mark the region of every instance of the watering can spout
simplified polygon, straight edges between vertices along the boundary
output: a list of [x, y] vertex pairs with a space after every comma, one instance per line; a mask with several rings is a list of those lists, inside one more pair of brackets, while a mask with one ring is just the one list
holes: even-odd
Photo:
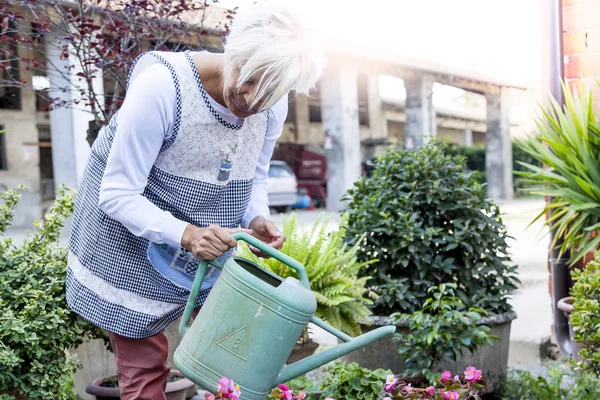
[[276, 384], [284, 383], [328, 363], [351, 352], [361, 348], [375, 341], [384, 337], [395, 333], [396, 327], [392, 325], [379, 328], [354, 338], [351, 338], [319, 320], [315, 318], [311, 321], [346, 341], [336, 346], [289, 365], [284, 366], [276, 379]]

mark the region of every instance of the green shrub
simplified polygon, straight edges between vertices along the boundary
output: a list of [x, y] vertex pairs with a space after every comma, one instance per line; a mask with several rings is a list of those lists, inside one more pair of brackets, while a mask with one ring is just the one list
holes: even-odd
[[[376, 260], [366, 259], [362, 262], [357, 261], [356, 253], [359, 245], [348, 246], [343, 243], [346, 233], [348, 217], [343, 215], [337, 230], [327, 234], [327, 229], [330, 218], [324, 221], [319, 218], [310, 231], [303, 232], [299, 229], [296, 215], [292, 214], [290, 218], [283, 221], [283, 231], [287, 238], [281, 250], [285, 254], [296, 260], [305, 266], [311, 287], [317, 301], [316, 316], [328, 322], [333, 326], [351, 335], [357, 335], [361, 332], [359, 323], [366, 323], [366, 317], [372, 314], [368, 307], [372, 302], [367, 296], [367, 290], [365, 286], [368, 277], [358, 278], [359, 271], [366, 266], [373, 264]], [[297, 276], [295, 271], [273, 258], [267, 259], [260, 259], [250, 251], [246, 243], [240, 243], [238, 254], [243, 257], [255, 261], [265, 268], [282, 277]]]
[[422, 309], [412, 314], [393, 314], [392, 318], [397, 322], [409, 323], [409, 334], [394, 334], [394, 341], [399, 343], [398, 353], [408, 366], [404, 373], [409, 376], [423, 375], [431, 382], [435, 382], [438, 362], [449, 358], [456, 361], [456, 357], [467, 349], [474, 353], [478, 347], [492, 344], [492, 340], [498, 340], [497, 336], [489, 335], [490, 327], [476, 324], [487, 314], [484, 310], [473, 308], [467, 309], [455, 294], [456, 284], [442, 284], [438, 287], [434, 286], [429, 289], [430, 297], [426, 300]]
[[[73, 211], [73, 196], [61, 189], [53, 209], [42, 222], [36, 223], [37, 229], [25, 239], [21, 246], [15, 246], [10, 238], [0, 238], [0, 355], [0, 399], [73, 399], [72, 377], [78, 366], [77, 358], [68, 351], [81, 344], [87, 338], [104, 337], [100, 330], [82, 319], [70, 310], [66, 302], [65, 285], [67, 258], [67, 250], [57, 245], [63, 221]], [[19, 196], [14, 190], [0, 193], [3, 202], [0, 206], [0, 232], [4, 233], [12, 220]]]
[[452, 157], [461, 156], [465, 158], [465, 167], [471, 171], [479, 171], [485, 173], [486, 167], [486, 159], [485, 157], [486, 149], [484, 145], [475, 145], [471, 146], [457, 145], [450, 145], [444, 148], [444, 153]]
[[596, 400], [600, 398], [600, 383], [597, 378], [590, 374], [573, 373], [557, 366], [553, 366], [549, 371], [547, 377], [533, 375], [531, 372], [524, 370], [511, 370], [502, 385], [501, 392], [499, 399], [504, 400], [555, 400], [559, 399], [576, 400]]
[[330, 398], [338, 400], [360, 400], [358, 399], [371, 400], [377, 398], [382, 391], [386, 376], [393, 373], [389, 370], [378, 369], [376, 370], [371, 370], [361, 367], [356, 363], [347, 364], [340, 362], [335, 363], [328, 376], [320, 383], [321, 399]]
[[[471, 171], [474, 178], [480, 183], [486, 183], [486, 156], [485, 158], [486, 149], [484, 145], [465, 146], [461, 145], [451, 145], [444, 150], [445, 154], [452, 156], [460, 155], [466, 157], [466, 168]], [[533, 157], [519, 146], [516, 140], [511, 143], [512, 150], [513, 182], [514, 190], [518, 192], [531, 186], [525, 179], [518, 175], [518, 171], [526, 171], [522, 164], [523, 163], [541, 167], [542, 163]]]
[[582, 342], [582, 347], [579, 353], [581, 359], [577, 364], [578, 368], [584, 371], [593, 373], [600, 378], [600, 260], [600, 252], [596, 252], [594, 260], [588, 263], [584, 270], [573, 270], [573, 277], [576, 282], [572, 288], [571, 293], [574, 298], [573, 310], [570, 316], [570, 320], [575, 332], [575, 341]]
[[467, 308], [477, 307], [492, 313], [500, 313], [511, 310], [507, 297], [517, 287], [516, 266], [511, 266], [507, 243], [508, 235], [500, 217], [499, 207], [486, 197], [485, 187], [476, 183], [466, 170], [464, 157], [444, 155], [442, 145], [430, 143], [413, 152], [390, 148], [378, 159], [371, 178], [362, 177], [347, 194], [348, 240], [351, 245], [361, 244], [357, 257], [362, 262], [376, 257], [380, 261], [363, 269], [361, 274], [373, 277], [369, 282], [380, 297], [376, 300], [374, 312], [379, 315], [389, 315], [395, 312], [410, 314], [422, 308], [428, 296], [428, 288], [444, 283], [455, 283], [457, 295]]

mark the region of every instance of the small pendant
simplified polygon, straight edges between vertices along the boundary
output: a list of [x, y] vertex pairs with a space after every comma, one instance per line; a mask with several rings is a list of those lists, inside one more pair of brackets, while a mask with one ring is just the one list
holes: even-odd
[[230, 174], [232, 167], [232, 163], [229, 161], [225, 159], [221, 161], [219, 170], [217, 178], [218, 181], [223, 182], [228, 180], [230, 176]]

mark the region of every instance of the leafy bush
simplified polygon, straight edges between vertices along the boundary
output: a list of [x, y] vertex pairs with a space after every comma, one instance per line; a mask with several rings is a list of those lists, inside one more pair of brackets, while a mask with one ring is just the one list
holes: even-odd
[[371, 370], [361, 367], [356, 363], [347, 364], [340, 362], [335, 363], [328, 376], [320, 383], [321, 395], [321, 399], [328, 398], [350, 400], [360, 400], [358, 399], [370, 400], [374, 399], [383, 391], [383, 384], [387, 376], [393, 373], [389, 370], [378, 369], [376, 370]]
[[[466, 157], [466, 168], [471, 171], [474, 178], [480, 183], [486, 183], [486, 149], [484, 145], [465, 146], [461, 145], [451, 145], [446, 148], [444, 153], [451, 156], [456, 156], [458, 155]], [[531, 186], [518, 175], [517, 171], [525, 171], [526, 169], [521, 163], [529, 164], [541, 167], [542, 163], [523, 150], [516, 140], [511, 143], [512, 148], [513, 170], [513, 179], [515, 191], [520, 191]]]
[[473, 171], [481, 171], [485, 172], [486, 168], [486, 159], [485, 157], [486, 149], [484, 145], [475, 145], [471, 146], [459, 145], [450, 145], [444, 148], [444, 153], [452, 157], [461, 156], [465, 158], [465, 165], [468, 170]]
[[577, 364], [581, 370], [592, 373], [600, 378], [600, 262], [600, 252], [596, 252], [594, 260], [588, 263], [584, 270], [573, 270], [573, 277], [576, 281], [571, 291], [572, 296], [574, 297], [573, 310], [570, 316], [570, 320], [575, 332], [575, 341], [582, 342], [582, 347], [579, 353], [581, 359]]
[[380, 297], [376, 300], [374, 312], [379, 315], [389, 315], [395, 312], [412, 313], [422, 308], [428, 296], [428, 288], [444, 283], [456, 283], [456, 294], [467, 307], [478, 307], [492, 313], [509, 312], [508, 296], [517, 287], [516, 266], [511, 266], [507, 243], [508, 235], [500, 217], [499, 207], [486, 197], [485, 187], [476, 183], [465, 169], [465, 159], [460, 156], [453, 157], [444, 154], [442, 145], [430, 143], [413, 152], [390, 148], [378, 159], [371, 178], [362, 177], [348, 193], [348, 240], [351, 245], [361, 244], [357, 256], [361, 262], [378, 257], [380, 261], [363, 269], [360, 274], [373, 277], [369, 282]]
[[531, 372], [524, 370], [513, 370], [509, 371], [507, 379], [503, 382], [499, 398], [502, 400], [552, 400], [561, 399], [584, 400], [597, 400], [600, 396], [600, 382], [593, 375], [584, 373], [582, 374], [569, 372], [557, 366], [553, 366], [549, 371], [547, 377], [539, 376], [534, 376]]
[[[600, 127], [592, 108], [593, 103], [591, 91], [583, 88], [581, 98], [571, 93], [570, 89], [565, 86], [565, 105], [563, 109], [555, 101], [551, 113], [543, 110], [543, 117], [537, 122], [541, 135], [518, 142], [522, 149], [536, 160], [538, 164], [520, 163], [527, 171], [518, 173], [527, 182], [538, 187], [529, 191], [535, 194], [548, 196], [552, 198], [534, 220], [544, 219], [551, 231], [555, 233], [552, 245], [560, 248], [559, 258], [568, 251], [570, 252], [569, 263], [573, 264], [582, 259], [588, 252], [593, 251], [600, 245], [600, 235], [593, 234], [600, 229], [600, 166]], [[546, 218], [547, 212], [553, 212], [553, 218]], [[543, 163], [548, 168], [541, 168], [538, 163]]]
[[[86, 337], [93, 338], [104, 337], [101, 330], [83, 320], [70, 310], [66, 302], [65, 285], [67, 258], [67, 249], [56, 246], [64, 219], [73, 212], [73, 196], [61, 189], [53, 209], [42, 222], [36, 223], [37, 229], [25, 239], [20, 247], [15, 246], [10, 238], [0, 238], [0, 316], [0, 399], [73, 399], [72, 376], [78, 366], [77, 358], [67, 352], [82, 343]], [[4, 233], [12, 220], [19, 196], [14, 190], [0, 193], [3, 203], [0, 207], [0, 232]]]
[[466, 349], [474, 352], [478, 347], [492, 344], [492, 339], [497, 340], [497, 336], [489, 335], [490, 327], [476, 324], [487, 313], [483, 310], [474, 308], [467, 309], [459, 298], [455, 296], [456, 284], [442, 284], [438, 286], [431, 287], [428, 291], [431, 296], [426, 300], [422, 309], [412, 314], [393, 314], [392, 318], [397, 322], [409, 323], [409, 334], [394, 334], [394, 340], [399, 344], [398, 353], [407, 364], [407, 368], [403, 373], [409, 376], [424, 375], [431, 383], [435, 380], [437, 363], [443, 359], [450, 358], [456, 361], [456, 357]]
[[[366, 323], [366, 319], [371, 313], [367, 306], [372, 304], [371, 300], [366, 297], [367, 291], [365, 287], [367, 277], [357, 278], [359, 271], [368, 265], [373, 264], [376, 260], [366, 259], [362, 262], [357, 261], [356, 253], [359, 245], [348, 246], [343, 243], [346, 233], [348, 217], [343, 215], [337, 231], [326, 233], [330, 219], [323, 221], [319, 217], [310, 232], [301, 232], [298, 226], [296, 215], [292, 214], [290, 218], [283, 221], [283, 231], [287, 238], [281, 251], [305, 266], [312, 290], [317, 302], [316, 316], [328, 322], [333, 326], [351, 335], [357, 335], [361, 333], [359, 323]], [[282, 277], [297, 276], [295, 271], [275, 259], [261, 259], [252, 253], [245, 243], [240, 243], [238, 255], [254, 261], [263, 267]]]

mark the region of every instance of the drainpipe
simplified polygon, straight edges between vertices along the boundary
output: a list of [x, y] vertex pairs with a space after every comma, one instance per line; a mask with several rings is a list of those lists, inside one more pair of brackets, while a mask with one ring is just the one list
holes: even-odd
[[[558, 257], [561, 240], [559, 238], [557, 247], [551, 249], [550, 257], [552, 280], [552, 301], [554, 321], [554, 335], [560, 350], [565, 354], [572, 355], [569, 331], [568, 320], [564, 313], [556, 307], [559, 300], [569, 295], [569, 289], [570, 275], [567, 261], [570, 254], [565, 254], [560, 258]], [[562, 0], [549, 0], [549, 19], [546, 22], [549, 38], [549, 59], [547, 64], [548, 74], [548, 88], [552, 96], [561, 105], [565, 104], [562, 88], [562, 83], [564, 76], [564, 68], [562, 14]], [[554, 241], [554, 234], [551, 230], [550, 241]]]

